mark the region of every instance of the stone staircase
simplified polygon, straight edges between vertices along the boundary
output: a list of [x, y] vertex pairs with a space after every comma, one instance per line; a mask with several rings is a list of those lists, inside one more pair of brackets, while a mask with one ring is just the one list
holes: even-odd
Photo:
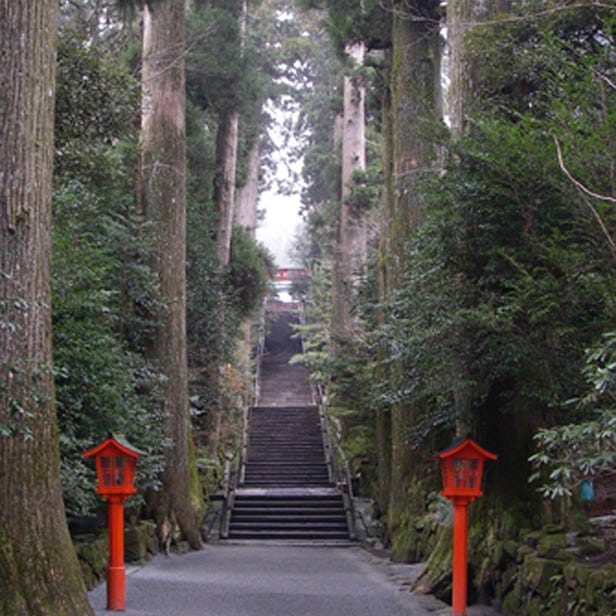
[[291, 338], [291, 323], [295, 317], [289, 312], [280, 312], [266, 339], [266, 354], [262, 360], [259, 405], [251, 409], [249, 415], [247, 450], [242, 483], [237, 487], [234, 495], [228, 534], [229, 539], [262, 539], [336, 541], [349, 541], [349, 530], [342, 495], [330, 481], [317, 406], [313, 406], [307, 370], [298, 366], [289, 366], [288, 359], [299, 350], [299, 343]]
[[229, 535], [230, 539], [273, 539], [296, 540], [348, 540], [349, 536], [346, 518], [341, 495], [332, 492], [320, 494], [316, 493], [258, 494], [244, 494], [237, 497], [232, 515]]
[[252, 409], [250, 416], [247, 459], [244, 481], [244, 487], [308, 487], [329, 486], [328, 470], [325, 459], [319, 418], [316, 406], [308, 407], [257, 407]]

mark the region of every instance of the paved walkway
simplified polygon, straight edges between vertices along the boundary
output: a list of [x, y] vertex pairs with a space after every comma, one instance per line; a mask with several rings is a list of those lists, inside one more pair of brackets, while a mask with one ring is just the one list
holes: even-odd
[[[416, 597], [410, 594], [408, 584], [417, 571], [410, 565], [395, 565], [372, 556], [360, 548], [324, 547], [227, 543], [206, 545], [202, 551], [167, 557], [159, 556], [145, 566], [127, 568], [127, 603], [125, 616], [430, 616], [443, 616], [451, 614], [451, 608], [429, 596]], [[106, 616], [106, 585], [102, 584], [88, 595], [97, 616]], [[470, 608], [469, 616], [492, 613], [486, 608]]]

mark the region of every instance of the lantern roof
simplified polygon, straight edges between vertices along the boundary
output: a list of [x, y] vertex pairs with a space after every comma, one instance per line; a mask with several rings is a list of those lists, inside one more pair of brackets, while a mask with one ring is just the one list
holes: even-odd
[[465, 437], [456, 441], [447, 448], [441, 451], [436, 454], [439, 459], [445, 459], [455, 457], [461, 454], [465, 457], [469, 457], [468, 454], [471, 453], [475, 455], [472, 457], [479, 457], [485, 459], [496, 460], [498, 456], [488, 451], [481, 447], [469, 437]]
[[147, 453], [138, 449], [128, 442], [123, 434], [118, 434], [110, 433], [107, 439], [98, 445], [82, 454], [83, 457], [95, 456], [109, 447], [114, 447], [124, 454], [134, 458], [140, 457], [147, 457]]

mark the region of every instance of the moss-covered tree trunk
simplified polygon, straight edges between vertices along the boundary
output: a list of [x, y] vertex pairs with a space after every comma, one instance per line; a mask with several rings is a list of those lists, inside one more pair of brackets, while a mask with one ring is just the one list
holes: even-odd
[[[389, 287], [390, 289], [389, 276], [391, 226], [393, 205], [393, 175], [392, 171], [393, 151], [393, 137], [392, 132], [393, 126], [391, 108], [391, 88], [386, 86], [383, 99], [382, 151], [383, 187], [379, 233], [378, 284], [380, 301], [386, 302]], [[386, 514], [389, 503], [391, 475], [391, 415], [389, 410], [382, 407], [376, 409], [376, 419], [375, 442], [378, 467], [378, 484], [377, 497], [380, 510]], [[386, 365], [385, 352], [382, 348], [378, 350], [377, 377], [378, 382], [387, 382], [388, 376]], [[379, 324], [383, 325], [386, 321], [387, 315], [385, 309], [381, 307], [378, 313]], [[391, 64], [391, 54], [387, 51], [387, 61], [385, 65], [388, 71]]]
[[[422, 224], [425, 213], [416, 188], [434, 166], [435, 149], [431, 135], [435, 124], [441, 116], [440, 83], [440, 56], [438, 3], [434, 0], [400, 0], [395, 2], [392, 28], [391, 105], [392, 162], [389, 170], [392, 201], [389, 212], [389, 243], [386, 256], [387, 262], [386, 293], [387, 297], [402, 284], [405, 270], [404, 246], [410, 232]], [[418, 472], [417, 453], [413, 451], [413, 429], [419, 410], [416, 404], [394, 404], [391, 411], [391, 479], [388, 517], [391, 529], [395, 528], [399, 518], [408, 504], [406, 494], [414, 472]]]
[[50, 265], [51, 251], [51, 195], [56, 32], [58, 4], [56, 0], [0, 0], [0, 218], [0, 613], [13, 616], [30, 615], [78, 616], [91, 614], [79, 565], [68, 532], [62, 499], [51, 351]]
[[170, 444], [165, 448], [165, 468], [163, 478], [163, 491], [157, 505], [158, 522], [162, 523], [168, 517], [174, 517], [192, 547], [197, 548], [201, 546], [200, 529], [202, 504], [193, 456], [189, 410], [186, 335], [186, 192], [185, 76], [184, 72], [185, 28], [184, 2], [177, 0], [163, 0], [144, 10], [143, 61], [142, 78], [143, 92], [141, 160], [143, 203], [145, 213], [154, 226], [156, 237], [156, 267], [165, 308], [159, 316], [159, 323], [153, 343], [153, 351], [158, 368], [165, 377], [164, 391], [165, 432]]

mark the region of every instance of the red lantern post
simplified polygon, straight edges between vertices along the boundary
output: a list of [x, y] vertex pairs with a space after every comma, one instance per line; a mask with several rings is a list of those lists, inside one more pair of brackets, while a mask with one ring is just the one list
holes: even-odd
[[98, 484], [96, 492], [108, 500], [109, 559], [107, 575], [107, 609], [121, 611], [125, 609], [126, 602], [125, 583], [123, 505], [125, 499], [137, 491], [134, 485], [137, 458], [146, 454], [130, 445], [123, 437], [111, 434], [108, 438], [99, 445], [82, 454], [85, 457], [95, 456]]
[[440, 460], [443, 485], [442, 495], [451, 500], [454, 508], [453, 569], [452, 592], [452, 616], [465, 616], [467, 603], [467, 542], [468, 504], [483, 494], [480, 488], [484, 461], [497, 459], [496, 455], [489, 452], [482, 448], [469, 438], [437, 454]]

